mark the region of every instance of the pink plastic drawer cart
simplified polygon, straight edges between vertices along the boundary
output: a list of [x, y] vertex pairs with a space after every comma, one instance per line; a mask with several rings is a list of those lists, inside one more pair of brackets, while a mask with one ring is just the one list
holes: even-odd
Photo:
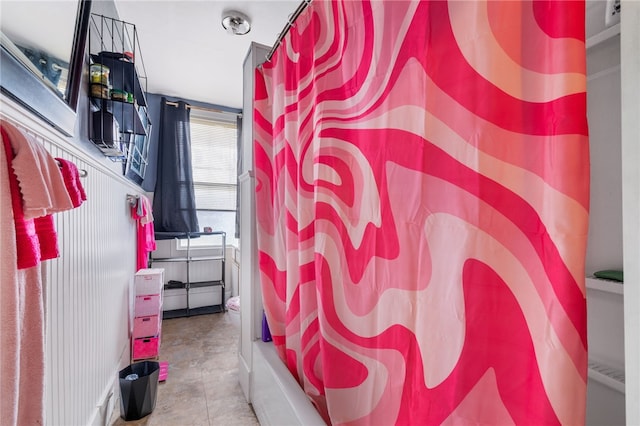
[[153, 359], [159, 356], [159, 347], [160, 339], [159, 335], [154, 337], [150, 337], [144, 338], [134, 339], [133, 344], [133, 359], [137, 361], [147, 359]]
[[135, 291], [136, 296], [147, 295], [160, 294], [162, 293], [163, 283], [164, 269], [142, 269], [137, 272], [134, 279]]
[[144, 360], [157, 360], [159, 355], [161, 336], [161, 327], [164, 273], [164, 269], [154, 268], [156, 269], [142, 269], [136, 273], [134, 278], [135, 296], [134, 308], [131, 339], [131, 358], [133, 362]]
[[135, 317], [134, 320], [132, 337], [135, 338], [149, 337], [156, 336], [160, 334], [160, 326], [159, 315], [151, 315], [149, 316], [145, 316]]
[[153, 294], [149, 295], [136, 296], [135, 304], [135, 308], [134, 312], [136, 317], [141, 316], [157, 315], [161, 308], [161, 294]]

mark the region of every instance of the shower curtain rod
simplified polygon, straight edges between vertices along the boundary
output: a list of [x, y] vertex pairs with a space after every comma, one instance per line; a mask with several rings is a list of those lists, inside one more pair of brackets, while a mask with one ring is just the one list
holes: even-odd
[[[211, 112], [226, 114], [242, 117], [242, 113], [236, 113], [217, 109], [198, 106], [188, 104], [187, 103], [186, 108], [192, 109], [196, 109]], [[170, 101], [166, 101], [167, 106], [168, 105], [174, 106], [178, 107], [178, 102]]]
[[275, 51], [280, 44], [282, 40], [286, 35], [291, 27], [298, 17], [306, 8], [313, 0], [304, 0], [297, 8], [289, 17], [287, 23], [279, 35], [276, 41], [266, 57], [266, 61], [270, 61]]

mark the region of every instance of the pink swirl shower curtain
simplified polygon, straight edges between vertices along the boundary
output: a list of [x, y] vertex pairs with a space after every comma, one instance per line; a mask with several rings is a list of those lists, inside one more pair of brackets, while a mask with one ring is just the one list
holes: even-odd
[[255, 130], [256, 204], [261, 281], [266, 312], [279, 355], [327, 421], [336, 424], [383, 425], [510, 425], [584, 424], [587, 360], [584, 264], [588, 217], [589, 176], [586, 101], [584, 3], [577, 1], [314, 1], [299, 17], [269, 63], [256, 71]]

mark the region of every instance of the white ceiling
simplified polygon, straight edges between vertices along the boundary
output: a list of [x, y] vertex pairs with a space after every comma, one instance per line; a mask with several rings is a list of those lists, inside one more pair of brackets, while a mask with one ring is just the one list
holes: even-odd
[[[140, 52], [148, 77], [148, 92], [237, 108], [242, 108], [242, 64], [252, 41], [272, 47], [287, 22], [288, 17], [300, 4], [300, 0], [266, 0], [240, 1], [218, 0], [181, 1], [115, 0], [116, 5], [121, 19], [136, 25], [140, 46]], [[230, 9], [240, 11], [249, 17], [252, 25], [251, 31], [245, 36], [228, 35], [221, 24], [222, 12]]]
[[[252, 40], [271, 47], [286, 24], [288, 18], [300, 4], [300, 0], [114, 0], [121, 19], [136, 25], [140, 43], [140, 53], [137, 57], [143, 59], [148, 79], [148, 92], [237, 108], [242, 108], [242, 65]], [[19, 42], [34, 35], [41, 41], [43, 32], [48, 26], [38, 22], [60, 22], [57, 13], [68, 8], [75, 9], [75, 2], [68, 0], [17, 1], [0, 0], [0, 29]], [[221, 19], [224, 11], [231, 9], [238, 10], [251, 18], [252, 30], [246, 36], [231, 36], [222, 28]], [[605, 29], [605, 0], [586, 0], [587, 37]], [[70, 46], [71, 32], [62, 38], [63, 32], [58, 30], [44, 35], [47, 43], [44, 49], [66, 59], [68, 54], [56, 51], [56, 45]], [[73, 25], [67, 25], [70, 31]]]

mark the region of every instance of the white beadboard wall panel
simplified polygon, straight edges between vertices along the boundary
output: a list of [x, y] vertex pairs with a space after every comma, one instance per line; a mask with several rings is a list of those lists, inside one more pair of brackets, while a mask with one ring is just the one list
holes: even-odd
[[[47, 347], [48, 368], [47, 386], [57, 386], [60, 391], [48, 394], [48, 424], [88, 424], [109, 393], [114, 377], [123, 357], [128, 358], [130, 290], [135, 267], [135, 223], [130, 217], [126, 200], [127, 186], [54, 146], [46, 146], [53, 154], [73, 161], [89, 173], [83, 182], [88, 199], [80, 208], [55, 215], [61, 257], [46, 263], [47, 273], [47, 342], [52, 342]], [[86, 408], [95, 408], [87, 413]]]
[[117, 372], [129, 363], [129, 333], [133, 299], [132, 286], [136, 260], [136, 226], [130, 215], [126, 199], [128, 193], [141, 194], [140, 188], [129, 182], [111, 168], [87, 154], [69, 139], [47, 126], [2, 95], [1, 117], [25, 129], [39, 140], [53, 156], [73, 161], [80, 169], [87, 170], [88, 176], [81, 179], [88, 198], [79, 208], [54, 215], [60, 253], [60, 258], [43, 262], [46, 336], [45, 345], [45, 422], [49, 425], [72, 425], [107, 424], [118, 393]]

